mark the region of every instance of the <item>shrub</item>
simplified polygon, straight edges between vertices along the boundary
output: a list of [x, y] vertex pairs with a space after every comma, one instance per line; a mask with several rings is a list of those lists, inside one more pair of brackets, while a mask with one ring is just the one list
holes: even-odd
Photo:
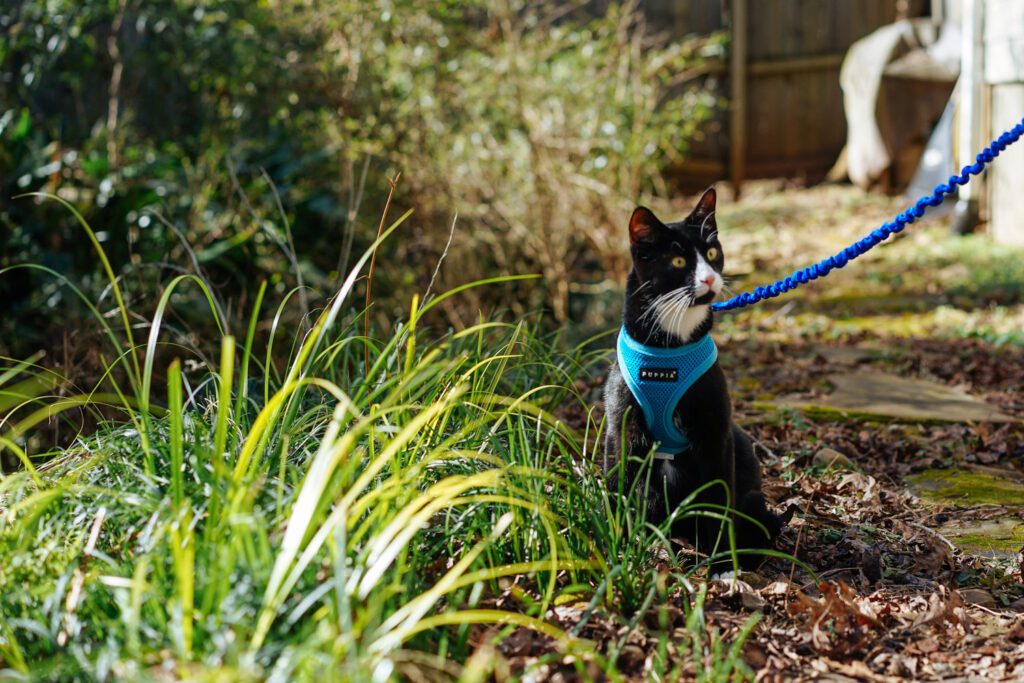
[[[137, 0], [23, 0], [0, 10], [0, 21], [11, 39], [0, 47], [0, 223], [3, 266], [26, 261], [49, 263], [99, 294], [91, 257], [64, 213], [10, 196], [27, 191], [48, 191], [73, 202], [96, 227], [119, 273], [133, 283], [139, 301], [153, 300], [162, 270], [199, 270], [235, 295], [224, 310], [239, 310], [265, 278], [279, 295], [299, 283], [325, 294], [376, 232], [377, 203], [387, 175], [403, 172], [397, 200], [420, 212], [381, 262], [379, 293], [396, 295], [377, 309], [391, 319], [412, 286], [424, 286], [447, 243], [453, 213], [459, 212], [448, 268], [460, 282], [474, 276], [529, 272], [544, 274], [544, 287], [510, 286], [486, 303], [521, 311], [549, 306], [560, 320], [569, 316], [568, 298], [575, 282], [621, 274], [624, 265], [617, 226], [629, 203], [646, 192], [665, 193], [657, 171], [680, 153], [714, 104], [699, 88], [681, 88], [689, 67], [719, 46], [714, 40], [668, 45], [651, 38], [633, 4], [597, 14], [551, 1], [536, 3], [437, 2], [340, 0], [296, 3], [188, 0], [148, 3]], [[17, 340], [5, 351], [21, 356], [53, 343], [62, 319], [74, 330], [79, 317], [61, 292], [27, 271], [0, 278], [0, 294], [11, 307], [0, 338]], [[473, 300], [444, 309], [451, 322], [470, 323], [485, 302]]]

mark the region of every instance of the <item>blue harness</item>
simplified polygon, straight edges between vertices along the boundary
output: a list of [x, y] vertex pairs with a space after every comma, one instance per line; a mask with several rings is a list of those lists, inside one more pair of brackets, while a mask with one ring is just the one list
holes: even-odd
[[623, 326], [618, 336], [617, 355], [620, 371], [633, 395], [641, 407], [650, 433], [659, 444], [655, 457], [668, 460], [690, 448], [690, 441], [675, 425], [673, 418], [676, 407], [684, 394], [715, 362], [718, 356], [717, 348], [711, 336], [707, 334], [696, 342], [673, 348], [649, 347], [630, 337]]

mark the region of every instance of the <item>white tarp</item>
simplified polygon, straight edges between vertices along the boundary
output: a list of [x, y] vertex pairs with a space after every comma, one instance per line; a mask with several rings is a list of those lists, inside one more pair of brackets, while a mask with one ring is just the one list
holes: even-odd
[[944, 24], [940, 33], [929, 18], [899, 21], [881, 28], [853, 44], [848, 51], [841, 68], [840, 77], [847, 123], [847, 142], [845, 152], [846, 172], [853, 183], [866, 188], [873, 184], [891, 164], [893, 150], [888, 149], [876, 118], [879, 93], [887, 68], [895, 61], [906, 55], [916, 57], [916, 62], [926, 59], [936, 72], [957, 74], [959, 66], [959, 29], [953, 24]]

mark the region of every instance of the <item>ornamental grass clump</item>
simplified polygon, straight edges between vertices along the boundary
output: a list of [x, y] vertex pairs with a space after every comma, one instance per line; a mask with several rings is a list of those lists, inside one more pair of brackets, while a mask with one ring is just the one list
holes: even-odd
[[[77, 216], [109, 278], [112, 308], [106, 313], [90, 303], [108, 346], [100, 352], [108, 371], [96, 386], [57, 399], [50, 395], [55, 384], [35, 358], [0, 369], [0, 394], [4, 397], [0, 447], [19, 463], [0, 475], [0, 674], [62, 680], [176, 678], [385, 680], [423, 676], [488, 675], [497, 660], [481, 656], [520, 628], [541, 634], [547, 653], [531, 661], [616, 675], [615, 661], [625, 642], [595, 643], [582, 637], [590, 619], [613, 619], [631, 628], [666, 599], [664, 564], [655, 549], [670, 547], [663, 530], [652, 529], [609, 495], [588, 450], [603, 429], [574, 383], [602, 354], [537, 336], [525, 322], [484, 321], [457, 332], [431, 336], [419, 325], [430, 310], [466, 289], [457, 288], [423, 301], [413, 295], [408, 315], [381, 339], [361, 334], [363, 311], [351, 308], [351, 295], [373, 249], [366, 251], [330, 300], [294, 332], [283, 327], [280, 308], [267, 306], [261, 286], [242, 336], [233, 335], [212, 287], [193, 274], [166, 282], [152, 318], [140, 324], [89, 225]], [[221, 334], [214, 358], [165, 338], [178, 289], [198, 287]], [[73, 409], [88, 411], [99, 426], [65, 448], [29, 452], [25, 435], [48, 419], [59, 419]], [[572, 625], [555, 618], [554, 606], [583, 601], [588, 607]], [[694, 661], [703, 661], [704, 621], [698, 614], [692, 640]], [[568, 406], [578, 406], [584, 424], [572, 429], [556, 416]], [[692, 570], [670, 560], [682, 587]], [[728, 677], [745, 670], [733, 652]], [[407, 213], [382, 232], [381, 242], [406, 220]]]

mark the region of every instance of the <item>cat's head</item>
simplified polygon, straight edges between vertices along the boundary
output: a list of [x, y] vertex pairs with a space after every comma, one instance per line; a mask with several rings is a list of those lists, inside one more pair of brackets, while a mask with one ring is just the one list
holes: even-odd
[[647, 208], [639, 207], [634, 210], [629, 223], [631, 251], [638, 286], [644, 289], [644, 298], [649, 301], [670, 300], [685, 303], [685, 308], [710, 304], [721, 291], [724, 285], [722, 274], [724, 259], [715, 218], [716, 194], [714, 188], [710, 188], [703, 193], [690, 215], [677, 223], [663, 223]]

